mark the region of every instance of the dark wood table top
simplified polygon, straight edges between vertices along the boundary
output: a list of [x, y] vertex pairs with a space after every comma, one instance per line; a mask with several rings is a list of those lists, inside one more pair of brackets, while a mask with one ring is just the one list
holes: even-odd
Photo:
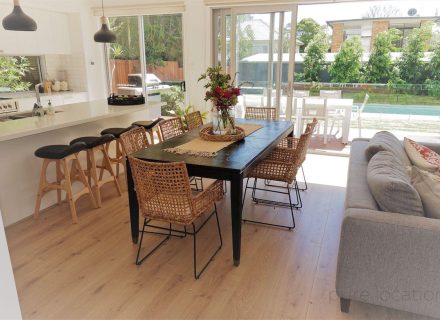
[[276, 146], [280, 140], [293, 132], [293, 123], [288, 121], [271, 121], [249, 120], [237, 119], [237, 124], [244, 123], [254, 123], [263, 125], [263, 127], [252, 133], [243, 140], [235, 142], [218, 152], [215, 157], [207, 158], [209, 157], [192, 156], [186, 154], [182, 155], [164, 151], [164, 149], [169, 148], [176, 147], [190, 141], [199, 136], [199, 129], [195, 129], [184, 134], [155, 145], [150, 146], [146, 149], [136, 152], [132, 156], [137, 158], [155, 162], [175, 162], [182, 161], [186, 163], [190, 175], [195, 175], [210, 178], [228, 180], [231, 174], [245, 174], [252, 166], [254, 162], [263, 156]]

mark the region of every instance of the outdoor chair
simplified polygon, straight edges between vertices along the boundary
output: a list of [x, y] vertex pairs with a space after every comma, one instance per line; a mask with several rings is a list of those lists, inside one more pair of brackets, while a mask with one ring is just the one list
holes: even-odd
[[[193, 262], [194, 276], [197, 280], [222, 247], [222, 239], [216, 204], [215, 202], [221, 200], [223, 196], [222, 182], [218, 180], [204, 190], [194, 195], [191, 189], [187, 169], [184, 162], [170, 163], [154, 163], [130, 157], [129, 161], [133, 176], [139, 207], [140, 214], [144, 216], [144, 220], [135, 263], [139, 265], [154, 252], [172, 236], [183, 238], [188, 234], [193, 236]], [[197, 267], [197, 246], [196, 237], [198, 233], [215, 214], [220, 244], [204, 266], [198, 272]], [[145, 233], [165, 235], [164, 239], [141, 258], [140, 254]], [[151, 225], [152, 221], [168, 223], [170, 227], [163, 227]], [[148, 227], [164, 230], [168, 232], [146, 231]], [[172, 225], [181, 225], [184, 230], [172, 229]], [[199, 219], [204, 220], [196, 226], [195, 222]], [[212, 209], [212, 211], [207, 217], [203, 215]]]

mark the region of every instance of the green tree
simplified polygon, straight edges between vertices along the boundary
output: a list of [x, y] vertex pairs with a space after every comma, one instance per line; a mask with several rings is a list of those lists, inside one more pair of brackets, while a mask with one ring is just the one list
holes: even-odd
[[429, 78], [432, 80], [436, 80], [440, 81], [440, 42], [438, 42], [435, 46], [433, 51], [431, 57], [430, 61], [428, 65], [429, 74]]
[[432, 34], [432, 24], [427, 23], [418, 28], [414, 28], [407, 37], [406, 42], [403, 48], [402, 55], [398, 62], [399, 74], [401, 79], [408, 83], [414, 84], [423, 83], [426, 78], [427, 72], [422, 60], [423, 54], [429, 47]]
[[376, 37], [373, 48], [368, 61], [365, 67], [364, 81], [368, 83], [387, 83], [394, 75], [394, 64], [391, 58], [391, 54], [390, 53], [396, 50], [394, 43], [400, 39], [401, 32], [398, 30], [393, 28], [386, 31], [380, 32]]
[[327, 35], [322, 32], [318, 32], [309, 43], [305, 50], [306, 54], [304, 60], [304, 80], [310, 82], [315, 81], [319, 81], [319, 77], [321, 72], [325, 69], [325, 54], [328, 50], [329, 46], [328, 39]]
[[20, 57], [0, 56], [0, 87], [4, 87], [8, 88], [12, 91], [21, 91], [28, 90], [31, 85], [30, 82], [23, 81], [23, 77], [31, 70], [30, 64], [28, 59], [24, 57]]
[[331, 64], [330, 69], [331, 81], [338, 83], [355, 83], [359, 82], [361, 74], [362, 64], [361, 60], [363, 51], [361, 43], [360, 38], [356, 36], [344, 41], [339, 52], [335, 57], [335, 61]]
[[117, 42], [110, 45], [110, 58], [113, 59], [134, 60], [138, 60], [140, 55], [139, 45], [138, 28], [138, 22], [137, 17], [109, 17], [110, 26], [112, 30], [116, 34], [117, 38]]
[[[304, 18], [298, 23], [297, 28], [297, 39], [301, 41], [303, 43], [300, 47], [300, 52], [304, 52], [309, 43], [317, 33], [322, 32], [321, 26], [313, 19], [311, 18]], [[290, 38], [290, 33], [289, 36]]]

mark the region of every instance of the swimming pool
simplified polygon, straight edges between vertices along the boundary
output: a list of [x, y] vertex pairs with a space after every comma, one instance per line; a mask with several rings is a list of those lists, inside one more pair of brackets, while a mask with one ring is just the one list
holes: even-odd
[[432, 106], [410, 105], [393, 105], [367, 104], [363, 112], [368, 113], [394, 114], [409, 115], [434, 116], [440, 116], [440, 106]]

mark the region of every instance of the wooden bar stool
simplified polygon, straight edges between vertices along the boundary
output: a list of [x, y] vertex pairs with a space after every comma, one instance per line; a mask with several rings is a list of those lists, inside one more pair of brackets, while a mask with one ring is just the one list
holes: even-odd
[[158, 118], [158, 119], [151, 121], [137, 121], [133, 123], [132, 122], [132, 126], [143, 127], [149, 135], [150, 139], [150, 144], [154, 144], [154, 133], [155, 131], [158, 137], [159, 141], [159, 142], [163, 142], [162, 138], [157, 129], [155, 130], [156, 127], [160, 121], [165, 120], [161, 118]]
[[[92, 188], [95, 192], [96, 199], [99, 207], [101, 207], [102, 203], [100, 189], [106, 182], [113, 182], [120, 197], [122, 194], [118, 180], [114, 173], [107, 151], [106, 144], [114, 139], [114, 135], [107, 134], [99, 137], [82, 137], [72, 140], [70, 144], [74, 144], [78, 142], [82, 142], [86, 144], [85, 150], [87, 153], [87, 169], [84, 171]], [[110, 176], [106, 178], [98, 178], [97, 168], [102, 168], [109, 172]], [[97, 165], [95, 153], [101, 152], [103, 157], [101, 165]], [[76, 177], [77, 172], [72, 172], [72, 178]]]
[[[109, 134], [114, 136], [114, 139], [106, 143], [106, 149], [111, 163], [116, 165], [116, 177], [120, 177], [120, 166], [122, 166], [125, 174], [126, 170], [126, 164], [125, 155], [121, 143], [120, 139], [120, 135], [129, 130], [135, 127], [131, 126], [126, 128], [108, 128], [101, 131], [100, 135], [105, 135]], [[116, 145], [115, 146], [115, 154], [112, 158], [109, 151], [112, 141], [115, 141]], [[104, 169], [100, 169], [99, 179], [102, 179], [104, 171]]]
[[[48, 192], [52, 190], [57, 190], [57, 201], [59, 205], [61, 202], [61, 191], [66, 191], [66, 198], [70, 207], [73, 223], [77, 223], [78, 219], [75, 204], [76, 200], [84, 194], [89, 194], [92, 203], [95, 208], [97, 208], [97, 204], [89, 183], [81, 167], [81, 165], [78, 159], [78, 153], [86, 148], [87, 146], [83, 141], [69, 145], [52, 145], [41, 147], [35, 151], [35, 156], [43, 159], [42, 170], [41, 170], [39, 187], [37, 197], [34, 214], [35, 219], [39, 218], [42, 197]], [[69, 162], [72, 161], [72, 166], [78, 173], [79, 181], [83, 183], [84, 187], [80, 192], [73, 194], [72, 187], [71, 172], [69, 169]], [[47, 182], [47, 168], [51, 162], [55, 162], [56, 168], [56, 182]]]

